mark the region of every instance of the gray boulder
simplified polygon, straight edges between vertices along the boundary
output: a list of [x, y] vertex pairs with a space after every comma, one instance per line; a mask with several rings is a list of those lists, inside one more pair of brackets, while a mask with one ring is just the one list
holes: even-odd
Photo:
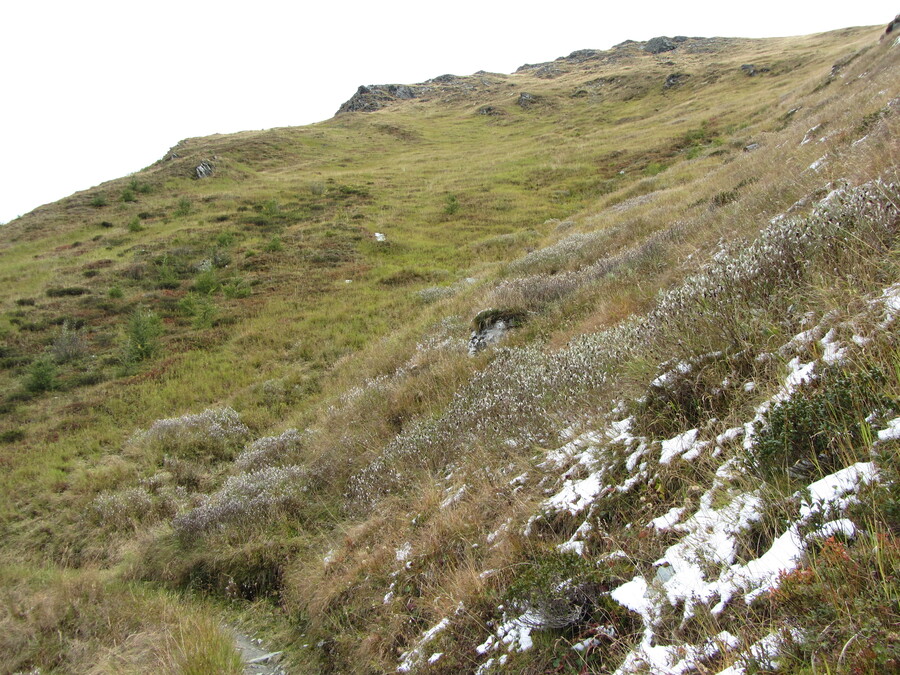
[[677, 49], [677, 43], [670, 38], [663, 36], [653, 38], [646, 43], [643, 48], [646, 52], [653, 54], [658, 54]]
[[519, 97], [517, 103], [521, 108], [525, 109], [529, 109], [539, 101], [539, 97], [535, 95], [525, 92], [521, 92]]
[[757, 66], [754, 64], [743, 64], [740, 69], [747, 75], [751, 77], [764, 73], [769, 72], [772, 70], [768, 67], [762, 66]]
[[672, 73], [667, 76], [664, 85], [664, 89], [670, 89], [680, 85], [684, 83], [690, 75], [683, 73]]

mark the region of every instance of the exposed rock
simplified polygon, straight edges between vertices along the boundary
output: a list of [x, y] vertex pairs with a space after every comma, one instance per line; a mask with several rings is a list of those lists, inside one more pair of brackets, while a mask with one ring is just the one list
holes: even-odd
[[896, 32], [900, 32], [900, 14], [898, 14], [887, 26], [885, 31], [881, 39], [883, 40], [888, 36]]
[[521, 92], [519, 97], [517, 103], [520, 107], [524, 109], [528, 109], [535, 105], [539, 101], [539, 97], [535, 95], [525, 92]]
[[356, 93], [338, 109], [337, 114], [352, 112], [372, 112], [380, 109], [392, 101], [412, 99], [416, 98], [426, 91], [427, 87], [404, 85], [390, 84], [388, 85], [378, 85], [360, 86]]
[[540, 64], [525, 64], [517, 69], [516, 73], [532, 71], [534, 75], [543, 79], [552, 79], [563, 74], [564, 71], [552, 63], [542, 63]]
[[504, 320], [501, 319], [481, 330], [472, 332], [468, 345], [468, 352], [470, 356], [474, 355], [487, 347], [500, 341], [509, 328]]
[[431, 79], [426, 82], [431, 83], [454, 83], [461, 79], [457, 76], [452, 74], [444, 74]]
[[643, 48], [646, 52], [653, 54], [658, 54], [677, 49], [677, 43], [670, 38], [663, 36], [653, 38], [646, 43]]
[[761, 66], [757, 66], [753, 64], [744, 64], [741, 66], [741, 70], [751, 77], [756, 75], [772, 71], [769, 67]]
[[744, 152], [751, 152], [759, 148], [760, 147], [758, 143], [751, 143], [744, 147]]
[[690, 54], [699, 54], [714, 53], [728, 50], [735, 45], [740, 43], [740, 39], [726, 38], [704, 38], [692, 37], [685, 42], [683, 47], [684, 51]]
[[604, 52], [598, 50], [588, 49], [574, 51], [566, 57], [561, 57], [556, 60], [564, 60], [571, 63], [582, 63], [591, 60], [598, 60], [604, 58]]
[[506, 114], [504, 111], [493, 106], [487, 105], [481, 107], [477, 109], [477, 114], [488, 116], [501, 116]]
[[684, 83], [690, 76], [684, 73], [673, 73], [668, 75], [664, 84], [664, 89], [669, 89], [680, 85]]
[[525, 321], [525, 312], [517, 309], [489, 309], [481, 312], [473, 319], [474, 330], [471, 335], [468, 345], [468, 355], [473, 355], [490, 345], [499, 342], [509, 329], [519, 326]]
[[214, 165], [210, 161], [204, 160], [195, 167], [195, 175], [197, 179], [207, 178], [213, 175], [214, 171]]

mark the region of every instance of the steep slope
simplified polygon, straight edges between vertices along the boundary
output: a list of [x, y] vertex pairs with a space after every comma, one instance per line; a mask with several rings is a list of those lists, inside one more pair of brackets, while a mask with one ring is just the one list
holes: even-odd
[[[4, 671], [139, 672], [151, 652], [161, 668], [186, 669], [192, 657], [236, 669], [229, 636], [213, 620], [241, 613], [285, 651], [289, 672], [609, 672], [730, 672], [764, 663], [778, 650], [795, 671], [819, 663], [876, 672], [898, 663], [895, 490], [897, 403], [896, 287], [898, 48], [872, 28], [772, 40], [673, 38], [580, 52], [507, 75], [442, 76], [420, 85], [363, 86], [332, 119], [317, 125], [185, 140], [144, 171], [38, 209], [0, 231], [0, 276], [3, 280], [2, 525]], [[835, 589], [856, 603], [849, 614], [820, 601]]]

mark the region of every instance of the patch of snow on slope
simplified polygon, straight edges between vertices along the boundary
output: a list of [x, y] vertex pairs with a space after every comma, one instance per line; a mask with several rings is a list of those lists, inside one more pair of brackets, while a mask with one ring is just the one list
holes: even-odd
[[407, 673], [414, 669], [424, 658], [423, 648], [437, 636], [441, 632], [449, 626], [450, 622], [449, 618], [444, 618], [437, 624], [425, 632], [419, 640], [415, 647], [401, 656], [401, 662], [397, 670], [401, 673]]
[[684, 433], [662, 442], [661, 455], [659, 461], [660, 464], [668, 464], [677, 456], [691, 449], [697, 441], [698, 429], [692, 429]]

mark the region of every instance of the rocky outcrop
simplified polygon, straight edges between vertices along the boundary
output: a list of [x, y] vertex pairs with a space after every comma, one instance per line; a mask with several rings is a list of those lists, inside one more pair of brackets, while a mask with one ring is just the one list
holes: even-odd
[[770, 72], [772, 70], [768, 67], [762, 66], [757, 66], [753, 64], [743, 64], [740, 69], [747, 75], [751, 77], [755, 76], [759, 74]]
[[[407, 85], [390, 84], [386, 85], [362, 85], [352, 97], [340, 106], [337, 114], [353, 112], [373, 112], [382, 108], [390, 102], [417, 98], [427, 91], [426, 87], [419, 85]], [[455, 77], [453, 76], [440, 76], [444, 77]]]
[[643, 50], [652, 54], [658, 54], [677, 49], [676, 38], [672, 39], [664, 36], [660, 36], [651, 39], [644, 45]]
[[509, 309], [490, 309], [480, 312], [473, 320], [473, 328], [468, 345], [468, 352], [470, 356], [474, 355], [489, 346], [498, 343], [510, 329], [517, 327], [523, 324], [526, 318], [526, 313], [520, 309], [507, 308]]
[[664, 89], [670, 89], [678, 86], [684, 83], [690, 76], [684, 73], [673, 73], [668, 75], [665, 81], [664, 85]]
[[524, 109], [528, 109], [532, 107], [539, 102], [540, 97], [530, 93], [526, 92], [521, 92], [519, 97], [517, 103], [520, 107]]
[[195, 178], [200, 179], [211, 177], [213, 174], [215, 169], [213, 164], [207, 160], [202, 160], [195, 168]]

